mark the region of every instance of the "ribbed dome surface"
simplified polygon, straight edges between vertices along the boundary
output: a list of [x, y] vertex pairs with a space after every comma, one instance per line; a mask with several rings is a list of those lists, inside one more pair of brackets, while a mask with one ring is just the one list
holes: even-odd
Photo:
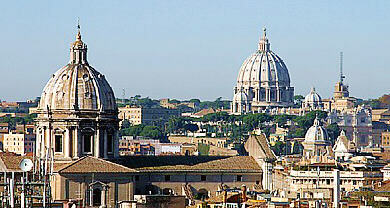
[[113, 91], [109, 84], [103, 75], [90, 66], [87, 61], [87, 46], [82, 42], [80, 33], [78, 33], [76, 41], [71, 46], [70, 62], [65, 66], [54, 73], [44, 88], [39, 106], [39, 109], [46, 110], [48, 106], [51, 110], [55, 110], [72, 109], [79, 110], [112, 111], [117, 111], [117, 108]]
[[237, 80], [237, 86], [253, 86], [251, 87], [259, 86], [263, 87], [268, 86], [275, 86], [290, 87], [290, 78], [288, 70], [282, 59], [272, 51], [270, 50], [270, 46], [265, 31], [263, 37], [260, 41], [259, 45], [258, 50], [246, 59], [242, 65], [239, 72]]
[[114, 94], [105, 77], [87, 64], [69, 64], [56, 72], [48, 82], [44, 89], [41, 97], [40, 108], [45, 110], [48, 106], [51, 110], [60, 109], [75, 109], [98, 110], [115, 110], [116, 106]]
[[317, 117], [314, 121], [314, 122], [313, 126], [310, 127], [306, 133], [305, 138], [305, 142], [318, 142], [327, 141], [329, 138], [328, 134], [325, 128], [320, 125], [320, 122]]
[[314, 87], [313, 87], [308, 95], [306, 95], [305, 100], [306, 103], [320, 103], [322, 100], [319, 94], [316, 92]]
[[287, 67], [283, 62], [281, 58], [271, 51], [257, 51], [245, 60], [243, 64], [240, 69], [237, 80], [237, 86], [273, 86], [277, 85], [282, 86], [290, 86], [290, 79]]

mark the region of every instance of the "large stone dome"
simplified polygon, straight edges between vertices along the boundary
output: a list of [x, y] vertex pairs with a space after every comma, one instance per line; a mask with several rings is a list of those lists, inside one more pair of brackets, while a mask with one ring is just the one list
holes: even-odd
[[116, 111], [117, 108], [113, 91], [104, 76], [89, 65], [86, 58], [87, 46], [82, 42], [80, 33], [78, 33], [76, 41], [71, 46], [70, 62], [53, 74], [43, 90], [39, 107], [40, 109], [61, 110], [71, 109], [82, 110], [107, 111]]
[[[289, 107], [293, 105], [294, 88], [290, 86], [290, 76], [286, 65], [280, 57], [270, 49], [270, 44], [266, 35], [266, 31], [265, 29], [258, 45], [258, 50], [246, 59], [238, 72], [237, 83], [233, 93], [236, 94], [243, 92], [248, 96], [249, 111], [259, 111], [267, 107]], [[244, 113], [239, 111], [240, 107], [238, 102], [233, 99], [233, 105], [232, 107], [233, 113]]]
[[267, 39], [265, 29], [264, 34], [259, 44], [258, 50], [246, 59], [242, 65], [239, 72], [237, 80], [237, 87], [256, 87], [260, 86], [264, 87], [269, 86], [290, 87], [290, 78], [288, 70], [285, 64], [281, 58], [276, 54], [270, 50], [270, 44]]
[[118, 145], [118, 132], [119, 128], [118, 111], [113, 91], [109, 84], [103, 75], [90, 66], [87, 61], [87, 45], [81, 40], [80, 27], [75, 42], [71, 44], [70, 53], [70, 62], [53, 74], [44, 89], [41, 98], [37, 111], [36, 125], [37, 127], [36, 156], [40, 158], [46, 158], [46, 155], [54, 155], [54, 160], [58, 161], [65, 160], [74, 160], [84, 156], [92, 156], [106, 158], [110, 158], [118, 156], [119, 152]]

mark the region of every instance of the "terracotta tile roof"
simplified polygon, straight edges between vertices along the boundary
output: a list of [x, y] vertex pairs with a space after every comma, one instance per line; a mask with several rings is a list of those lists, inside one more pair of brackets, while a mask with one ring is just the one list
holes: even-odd
[[202, 117], [206, 115], [211, 113], [215, 113], [216, 111], [214, 109], [210, 108], [208, 109], [203, 109], [200, 111], [196, 113], [194, 113], [194, 116], [197, 116]]
[[250, 135], [256, 138], [256, 140], [268, 159], [276, 160], [276, 157], [274, 153], [271, 149], [266, 137], [264, 134], [260, 134], [262, 135]]
[[[239, 194], [241, 193], [228, 192], [227, 195], [226, 201], [229, 203], [238, 203], [241, 195]], [[221, 194], [211, 197], [207, 200], [208, 203], [215, 204], [223, 203], [224, 193], [221, 193]]]
[[221, 159], [227, 158], [227, 156], [174, 156], [123, 156], [117, 159], [113, 159], [112, 162], [134, 169], [149, 167], [167, 166], [184, 165], [194, 165], [211, 161]]
[[126, 167], [106, 160], [94, 157], [88, 156], [86, 156], [63, 167], [58, 170], [59, 173], [125, 173], [136, 172], [136, 170], [132, 169]]
[[390, 180], [385, 180], [387, 181], [383, 181], [375, 184], [374, 187], [374, 191], [389, 192], [390, 190]]
[[31, 159], [31, 157], [17, 155], [13, 153], [0, 153], [0, 169], [5, 169], [5, 171], [12, 171], [17, 172], [21, 171], [19, 167], [19, 165], [22, 159], [28, 158]]
[[204, 171], [214, 171], [221, 172], [219, 171], [235, 172], [239, 171], [239, 172], [243, 171], [248, 172], [262, 172], [261, 168], [254, 158], [250, 156], [233, 156], [235, 157], [230, 157], [197, 164], [193, 165], [183, 165], [163, 166], [159, 166], [139, 168], [138, 170], [147, 171]]

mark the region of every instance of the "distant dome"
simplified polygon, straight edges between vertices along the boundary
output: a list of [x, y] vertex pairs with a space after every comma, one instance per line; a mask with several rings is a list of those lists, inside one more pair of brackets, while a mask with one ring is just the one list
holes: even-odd
[[312, 87], [310, 92], [307, 96], [306, 94], [305, 101], [303, 102], [310, 103], [320, 103], [322, 100], [319, 94], [316, 92], [314, 87]]
[[287, 67], [281, 58], [271, 50], [269, 41], [266, 34], [266, 29], [264, 28], [262, 36], [258, 44], [258, 50], [249, 56], [243, 63], [238, 73], [236, 85], [234, 89], [234, 96], [232, 104], [232, 113], [243, 113], [238, 109], [241, 109], [240, 100], [235, 100], [237, 93], [244, 92], [248, 98], [249, 106], [244, 112], [259, 112], [267, 108], [289, 107], [293, 106], [294, 88], [290, 86], [290, 76]]
[[81, 39], [80, 31], [76, 37], [76, 41], [71, 46], [70, 62], [55, 73], [52, 76], [46, 85], [41, 96], [39, 108], [45, 111], [48, 107], [52, 110], [74, 109], [81, 110], [110, 111], [117, 111], [117, 108], [113, 91], [109, 84], [103, 75], [90, 66], [87, 61], [87, 47]]
[[259, 43], [258, 50], [246, 59], [242, 65], [239, 72], [237, 80], [237, 87], [252, 86], [252, 87], [261, 86], [279, 86], [290, 87], [290, 78], [288, 70], [285, 64], [281, 58], [270, 49], [270, 44], [266, 36], [266, 32], [264, 28], [264, 34], [262, 38]]
[[313, 126], [310, 127], [306, 133], [305, 138], [305, 142], [323, 142], [329, 140], [329, 138], [328, 134], [326, 130], [323, 126], [321, 126], [320, 122], [317, 117], [314, 121], [314, 122]]

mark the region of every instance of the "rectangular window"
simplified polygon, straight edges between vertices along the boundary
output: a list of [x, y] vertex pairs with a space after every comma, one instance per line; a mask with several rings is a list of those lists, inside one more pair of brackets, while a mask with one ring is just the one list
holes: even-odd
[[206, 181], [207, 177], [206, 179], [206, 175], [201, 175], [201, 181]]
[[114, 147], [113, 140], [113, 136], [112, 134], [108, 134], [107, 137], [107, 151], [108, 153], [112, 153], [113, 151], [113, 145]]
[[242, 175], [237, 175], [237, 181], [242, 181]]
[[165, 181], [170, 181], [171, 177], [170, 179], [170, 175], [165, 175]]
[[86, 153], [90, 153], [91, 151], [91, 137], [93, 136], [89, 135], [83, 135], [83, 152]]
[[55, 152], [59, 153], [62, 152], [63, 152], [63, 146], [62, 135], [55, 135]]

